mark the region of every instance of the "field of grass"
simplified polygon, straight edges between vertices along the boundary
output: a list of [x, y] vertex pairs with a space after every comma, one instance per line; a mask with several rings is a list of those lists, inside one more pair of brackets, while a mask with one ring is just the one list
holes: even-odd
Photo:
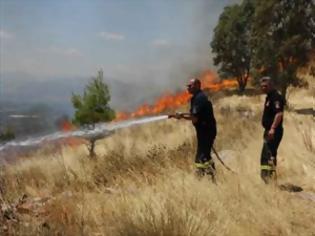
[[[9, 216], [0, 218], [0, 235], [166, 235], [251, 235], [275, 236], [280, 235], [315, 235], [315, 201], [300, 194], [281, 191], [273, 185], [265, 185], [260, 178], [259, 160], [262, 143], [262, 129], [260, 123], [261, 111], [263, 107], [264, 96], [238, 96], [234, 95], [213, 100], [218, 126], [218, 135], [215, 146], [222, 158], [237, 174], [230, 173], [221, 165], [213, 155], [217, 169], [217, 185], [212, 184], [207, 177], [200, 180], [194, 176], [195, 135], [192, 125], [187, 121], [167, 120], [121, 130], [108, 138], [98, 141], [96, 151], [98, 156], [96, 160], [89, 159], [84, 145], [80, 146], [66, 147], [53, 153], [42, 151], [36, 152], [32, 158], [22, 159], [16, 163], [1, 167], [0, 181], [3, 211]], [[285, 114], [285, 131], [278, 155], [278, 184], [289, 183], [301, 186], [308, 195], [315, 194], [315, 137], [313, 116], [307, 112], [314, 104], [314, 88], [291, 90], [289, 109]], [[10, 210], [10, 206], [14, 205], [18, 200], [23, 204], [34, 204], [21, 210]]]

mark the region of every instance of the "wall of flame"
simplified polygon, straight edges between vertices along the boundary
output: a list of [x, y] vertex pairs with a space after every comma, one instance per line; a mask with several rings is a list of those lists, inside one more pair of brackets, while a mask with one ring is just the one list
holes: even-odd
[[[187, 91], [183, 90], [183, 91], [175, 93], [165, 93], [161, 96], [157, 98], [155, 102], [151, 105], [145, 104], [140, 105], [135, 111], [131, 112], [116, 112], [116, 121], [124, 120], [132, 118], [136, 118], [151, 115], [155, 115], [164, 112], [168, 110], [175, 109], [183, 105], [187, 104], [190, 99], [191, 95]], [[237, 80], [220, 80], [217, 74], [209, 70], [207, 70], [201, 74], [199, 78], [202, 84], [202, 89], [205, 89], [213, 91], [218, 91], [223, 89], [237, 87]]]

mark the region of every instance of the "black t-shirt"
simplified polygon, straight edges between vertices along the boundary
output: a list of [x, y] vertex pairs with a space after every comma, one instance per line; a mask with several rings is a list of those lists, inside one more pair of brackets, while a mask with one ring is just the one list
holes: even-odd
[[191, 104], [190, 113], [198, 118], [198, 121], [193, 125], [198, 129], [209, 129], [211, 133], [215, 135], [216, 133], [216, 121], [213, 113], [213, 109], [212, 104], [208, 99], [206, 95], [200, 90], [191, 98]]
[[[264, 110], [262, 118], [262, 124], [265, 129], [268, 130], [270, 129], [274, 120], [276, 114], [280, 112], [283, 112], [284, 108], [284, 100], [282, 96], [275, 90], [274, 90], [267, 94], [267, 95], [264, 106]], [[280, 123], [277, 128], [277, 129], [281, 129], [282, 127], [282, 119]]]

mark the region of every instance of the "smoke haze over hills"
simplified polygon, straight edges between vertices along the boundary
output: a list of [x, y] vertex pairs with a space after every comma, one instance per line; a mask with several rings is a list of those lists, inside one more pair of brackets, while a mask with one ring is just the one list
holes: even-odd
[[11, 1], [0, 0], [1, 8], [0, 27], [1, 51], [0, 70], [1, 86], [0, 100], [5, 101], [29, 103], [45, 103], [71, 115], [70, 97], [72, 92], [80, 92], [90, 77], [96, 75], [97, 70], [102, 68], [106, 79], [111, 88], [112, 94], [112, 104], [117, 109], [131, 109], [144, 101], [148, 102], [165, 90], [175, 90], [183, 87], [182, 82], [201, 71], [211, 66], [210, 50], [209, 45], [213, 28], [223, 7], [236, 1], [229, 0], [221, 1], [160, 1], [147, 1], [132, 3], [109, 1], [95, 1], [87, 3], [86, 1], [57, 1], [41, 3], [32, 0], [27, 2], [17, 0]]

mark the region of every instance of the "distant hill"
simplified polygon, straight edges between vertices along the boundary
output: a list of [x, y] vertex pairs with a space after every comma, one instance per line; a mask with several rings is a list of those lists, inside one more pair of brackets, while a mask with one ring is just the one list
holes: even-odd
[[[78, 93], [82, 93], [85, 85], [89, 82], [90, 77], [53, 78], [45, 79], [35, 78], [30, 75], [15, 73], [0, 74], [2, 85], [0, 96], [0, 104], [2, 104], [8, 109], [12, 109], [10, 104], [14, 104], [14, 107], [19, 110], [24, 106], [40, 104], [44, 104], [52, 108], [57, 112], [71, 116], [73, 111], [70, 99], [72, 92]], [[109, 78], [106, 81], [110, 87], [111, 95], [111, 103], [115, 110], [132, 110], [137, 106], [145, 102], [149, 103], [153, 101], [155, 97], [159, 96], [164, 90], [166, 86], [158, 83], [160, 82], [134, 82], [126, 80], [126, 81]]]

